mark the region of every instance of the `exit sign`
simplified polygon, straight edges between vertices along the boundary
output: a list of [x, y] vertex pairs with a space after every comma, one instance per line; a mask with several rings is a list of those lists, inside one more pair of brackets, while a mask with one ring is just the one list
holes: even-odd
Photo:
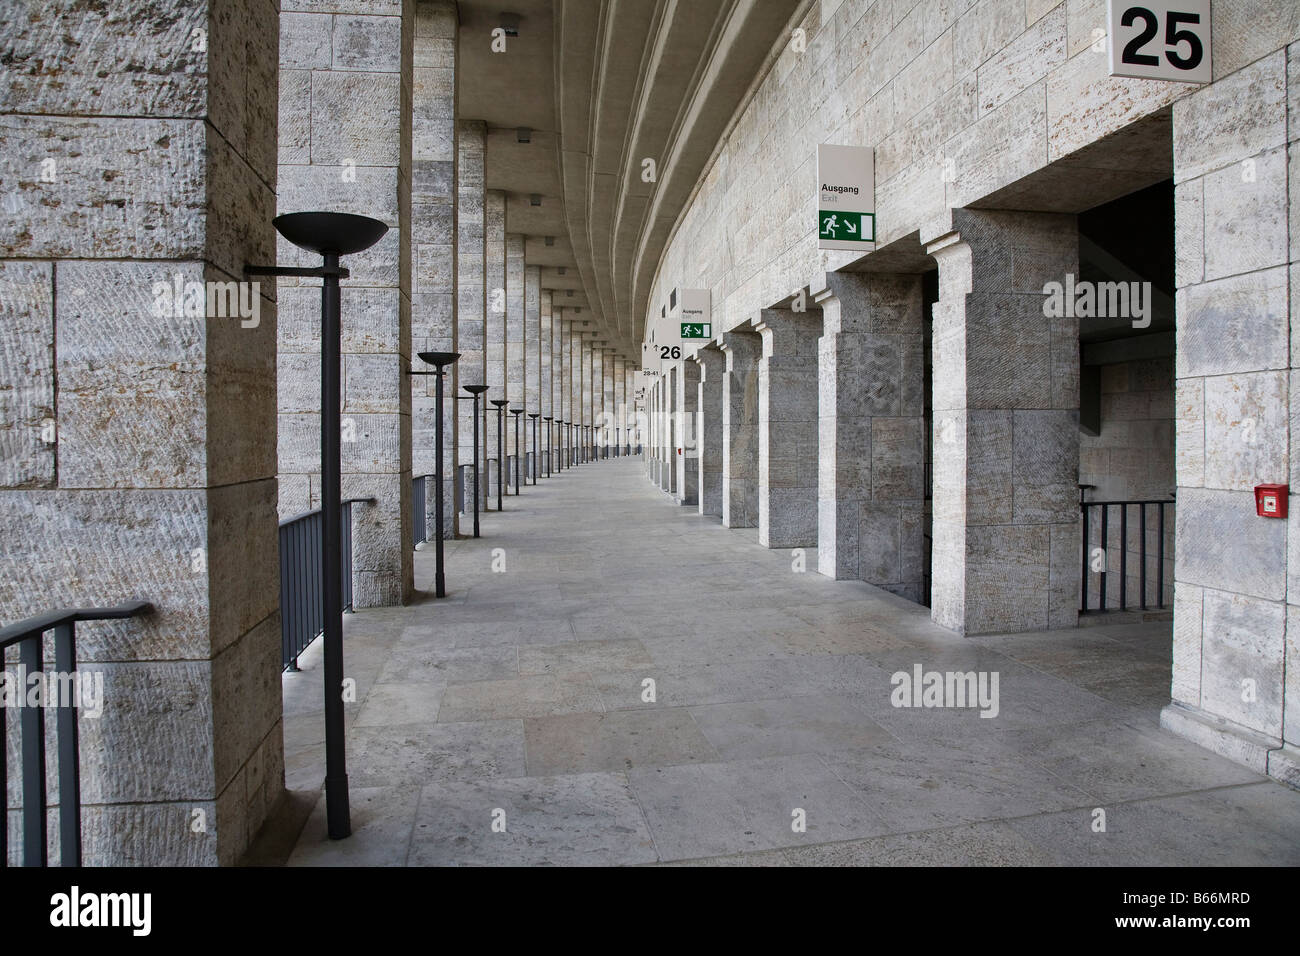
[[711, 338], [711, 323], [706, 322], [704, 323], [681, 323], [680, 326], [681, 331], [680, 336], [683, 340], [688, 339], [704, 339]]

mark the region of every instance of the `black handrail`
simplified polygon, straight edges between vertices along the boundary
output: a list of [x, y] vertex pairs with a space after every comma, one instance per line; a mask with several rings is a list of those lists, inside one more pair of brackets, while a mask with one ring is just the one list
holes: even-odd
[[[55, 672], [67, 678], [56, 685], [76, 689], [72, 676], [76, 671], [75, 623], [79, 622], [128, 618], [151, 613], [154, 607], [143, 600], [112, 607], [53, 610], [0, 628], [0, 665], [6, 648], [19, 645], [21, 669], [29, 675], [40, 673], [46, 689], [39, 706], [23, 704], [21, 716], [23, 866], [47, 866], [47, 812], [44, 708], [49, 705], [49, 684], [43, 671], [43, 636], [49, 630], [55, 631]], [[59, 825], [61, 866], [81, 866], [81, 849], [79, 751], [76, 709], [81, 700], [56, 700], [57, 709]], [[6, 707], [0, 706], [0, 866], [8, 867], [8, 804]]]
[[[1109, 610], [1107, 604], [1111, 509], [1118, 508], [1120, 548], [1119, 589], [1119, 610], [1127, 610], [1129, 606], [1128, 583], [1128, 529], [1130, 508], [1137, 507], [1140, 530], [1138, 554], [1139, 566], [1139, 605], [1144, 611], [1150, 607], [1161, 609], [1166, 607], [1164, 595], [1164, 570], [1166, 507], [1176, 504], [1176, 499], [1145, 499], [1121, 501], [1082, 501], [1082, 493], [1093, 486], [1081, 486], [1082, 548], [1081, 600], [1080, 612], [1090, 612], [1089, 595], [1090, 573], [1098, 575], [1098, 611]], [[1157, 512], [1154, 531], [1156, 535], [1155, 588], [1155, 602], [1148, 602], [1148, 550], [1147, 546], [1148, 508], [1155, 505]], [[1090, 509], [1100, 509], [1097, 539], [1102, 555], [1102, 566], [1094, 572], [1091, 568], [1093, 536], [1091, 532]]]
[[[315, 509], [279, 521], [281, 630], [282, 634], [282, 669], [296, 671], [298, 656], [323, 632], [323, 596], [320, 589], [322, 554], [320, 509]], [[374, 504], [375, 498], [352, 498], [341, 501], [342, 603], [344, 610], [351, 610], [353, 605], [352, 572], [352, 504]]]

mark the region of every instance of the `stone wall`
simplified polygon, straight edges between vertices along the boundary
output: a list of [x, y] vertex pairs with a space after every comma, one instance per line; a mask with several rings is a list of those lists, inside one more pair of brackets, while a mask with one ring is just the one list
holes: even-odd
[[[401, 604], [413, 590], [413, 563], [410, 549], [411, 419], [411, 338], [410, 119], [414, 2], [391, 0], [286, 0], [280, 23], [280, 115], [277, 213], [324, 210], [364, 215], [384, 221], [390, 229], [375, 246], [343, 261], [352, 274], [341, 282], [343, 437], [341, 450], [343, 498], [374, 498], [376, 503], [353, 508], [353, 599], [356, 607]], [[281, 319], [277, 356], [278, 378], [279, 508], [283, 517], [319, 506], [320, 434], [320, 279], [280, 279]], [[317, 266], [321, 259], [278, 238], [277, 257], [280, 265]]]
[[[58, 607], [108, 606], [139, 598], [156, 607], [147, 619], [77, 625], [79, 669], [104, 675], [104, 715], [79, 719], [84, 863], [176, 865], [237, 862], [283, 789], [276, 514], [276, 288], [264, 282], [256, 290], [257, 317], [208, 316], [205, 302], [189, 310], [166, 294], [175, 283], [240, 282], [246, 262], [269, 263], [275, 257], [276, 114], [265, 92], [275, 86], [279, 13], [271, 0], [187, 0], [144, 7], [118, 0], [91, 6], [59, 1], [0, 6], [7, 58], [0, 79], [0, 183], [8, 200], [0, 228], [0, 364], [0, 621], [8, 623]], [[18, 861], [18, 721], [9, 719], [7, 738], [10, 862]]]
[[[966, 631], [1071, 626], [1078, 595], [1077, 466], [1077, 330], [1041, 321], [1031, 300], [1078, 265], [1069, 223], [1032, 220], [1047, 213], [1076, 213], [1156, 181], [1138, 156], [1152, 135], [1173, 141], [1148, 153], [1155, 163], [1172, 153], [1176, 188], [1177, 332], [1175, 424], [1178, 495], [1173, 700], [1165, 724], [1281, 778], [1296, 779], [1300, 718], [1300, 645], [1287, 625], [1300, 611], [1300, 534], [1287, 536], [1289, 523], [1255, 517], [1252, 486], [1300, 477], [1300, 458], [1291, 441], [1296, 358], [1290, 289], [1297, 262], [1294, 141], [1300, 126], [1300, 6], [1281, 0], [1213, 4], [1213, 83], [1204, 86], [1108, 77], [1104, 0], [813, 0], [790, 25], [802, 42], [784, 43], [738, 113], [675, 227], [647, 300], [661, 302], [677, 287], [709, 289], [716, 333], [740, 331], [763, 309], [786, 308], [797, 290], [825, 288], [824, 274], [851, 263], [855, 254], [816, 251], [815, 148], [819, 142], [874, 146], [878, 247], [912, 273], [939, 264], [942, 299], [935, 321], [933, 612], [937, 620]], [[1084, 450], [1092, 469], [1106, 449], [1106, 471], [1136, 469], [1107, 435]], [[1166, 468], [1163, 448], [1148, 449], [1146, 468]], [[1111, 412], [1144, 399], [1112, 392]], [[1015, 375], [997, 350], [1016, 357]]]

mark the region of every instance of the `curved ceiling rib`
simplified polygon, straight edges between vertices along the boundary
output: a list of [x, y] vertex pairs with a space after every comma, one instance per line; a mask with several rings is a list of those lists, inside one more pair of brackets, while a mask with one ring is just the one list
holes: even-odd
[[[525, 262], [541, 267], [542, 288], [551, 290], [558, 308], [582, 308], [583, 331], [638, 365], [649, 292], [669, 235], [743, 98], [801, 0], [508, 0], [520, 21], [506, 55], [493, 54], [487, 39], [501, 20], [502, 1], [460, 0], [460, 75], [458, 116], [487, 121], [489, 132], [485, 185], [507, 192], [507, 232], [525, 235]], [[642, 160], [655, 160], [656, 182], [642, 182]], [[532, 141], [520, 142], [518, 127], [529, 127]]]

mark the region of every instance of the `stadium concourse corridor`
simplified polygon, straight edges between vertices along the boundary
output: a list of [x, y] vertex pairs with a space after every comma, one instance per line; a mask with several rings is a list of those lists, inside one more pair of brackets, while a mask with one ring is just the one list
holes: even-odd
[[[1158, 728], [1159, 711], [1169, 700], [1169, 621], [967, 639], [932, 625], [927, 610], [863, 583], [835, 582], [815, 572], [815, 551], [801, 574], [797, 554], [760, 548], [755, 532], [728, 530], [665, 497], [647, 482], [640, 457], [573, 468], [507, 499], [505, 512], [484, 514], [482, 539], [448, 542], [448, 599], [349, 615], [345, 631], [346, 675], [356, 681], [356, 700], [347, 704], [348, 755], [354, 834], [335, 843], [325, 836], [319, 641], [303, 658], [301, 673], [284, 675], [287, 783], [301, 810], [279, 853], [254, 862], [385, 865], [641, 864], [700, 861], [746, 864], [1300, 864], [1300, 794]], [[923, 673], [976, 672], [984, 706], [904, 707], [891, 676], [918, 668]], [[432, 548], [417, 554], [417, 585], [432, 588]]]

